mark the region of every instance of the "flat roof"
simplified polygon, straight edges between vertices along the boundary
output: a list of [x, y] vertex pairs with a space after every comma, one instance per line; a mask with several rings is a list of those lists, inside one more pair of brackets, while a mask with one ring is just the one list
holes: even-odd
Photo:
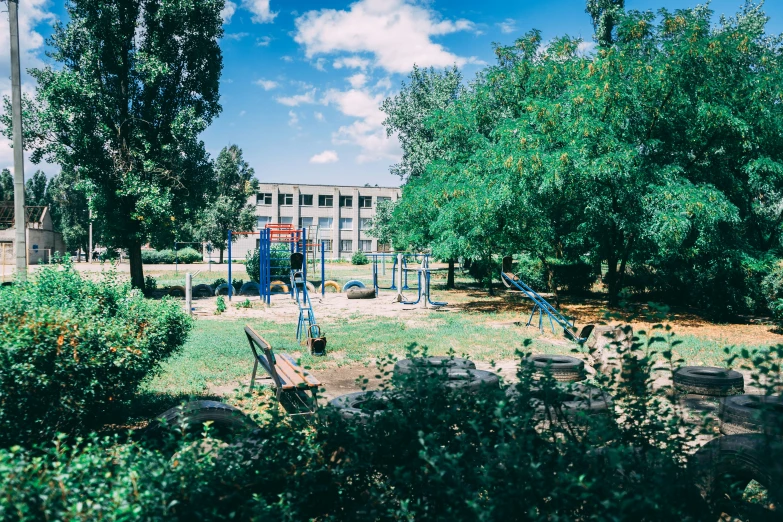
[[380, 189], [401, 190], [401, 187], [396, 187], [378, 186], [370, 185], [368, 186], [364, 185], [360, 186], [350, 185], [337, 185], [315, 184], [292, 183], [290, 182], [266, 182], [268, 183], [259, 182], [259, 186], [268, 185], [283, 185], [298, 186], [334, 188], [367, 188]]

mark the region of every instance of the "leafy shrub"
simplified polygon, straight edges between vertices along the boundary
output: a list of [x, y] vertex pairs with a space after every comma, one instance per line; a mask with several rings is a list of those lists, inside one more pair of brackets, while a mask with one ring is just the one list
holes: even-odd
[[515, 274], [526, 284], [534, 290], [538, 292], [546, 292], [549, 290], [547, 280], [547, 276], [542, 261], [526, 254], [522, 254], [515, 259], [515, 263], [513, 267]]
[[167, 249], [159, 251], [153, 250], [142, 250], [142, 261], [146, 264], [175, 264], [173, 263], [190, 264], [200, 262], [203, 258], [202, 254], [193, 248], [188, 247], [177, 251]]
[[234, 289], [235, 293], [238, 293], [243, 285], [244, 285], [244, 280], [242, 279], [232, 278], [232, 285]]
[[214, 289], [221, 285], [222, 284], [226, 284], [227, 282], [228, 281], [224, 278], [216, 278], [211, 285], [213, 288]]
[[552, 262], [555, 283], [560, 291], [564, 291], [573, 294], [579, 294], [589, 291], [596, 279], [592, 266], [584, 262], [579, 261], [570, 263], [557, 260]]
[[61, 265], [42, 268], [33, 280], [0, 290], [0, 337], [3, 341], [0, 357], [0, 446], [49, 439], [58, 431], [74, 431], [96, 419], [111, 405], [130, 400], [142, 381], [158, 371], [160, 363], [177, 351], [185, 341], [192, 321], [173, 300], [151, 301], [116, 279], [116, 274], [111, 273], [96, 281], [81, 277], [68, 259]]
[[[600, 520], [691, 521], [714, 520], [696, 488], [697, 469], [686, 465], [689, 451], [685, 441], [697, 433], [679, 422], [668, 400], [654, 394], [651, 377], [652, 361], [643, 356], [631, 382], [612, 384], [612, 376], [598, 376], [604, 384], [615, 387], [619, 413], [610, 409], [605, 415], [579, 415], [566, 421], [562, 414], [563, 393], [550, 375], [534, 385], [532, 368], [520, 366], [513, 401], [500, 388], [462, 394], [443, 386], [443, 376], [435, 373], [396, 382], [399, 390], [415, 384], [416, 393], [394, 393], [371, 423], [351, 422], [324, 408], [318, 429], [274, 413], [252, 437], [236, 445], [221, 445], [205, 431], [204, 440], [184, 438], [165, 451], [148, 450], [144, 445], [111, 439], [91, 439], [77, 447], [61, 443], [30, 450], [0, 450], [0, 519], [34, 519], [44, 512], [53, 520], [90, 519], [115, 520], [220, 520], [230, 513], [237, 520], [318, 520], [329, 521], [410, 520], [488, 521], [495, 520]], [[776, 365], [783, 349], [767, 356], [767, 366]], [[296, 463], [295, 469], [281, 468], [281, 463]]]
[[351, 260], [352, 265], [365, 265], [369, 264], [369, 260], [367, 256], [361, 251], [357, 251], [352, 255]]
[[[274, 279], [280, 279], [287, 280], [290, 275], [290, 247], [285, 244], [273, 244], [272, 247], [270, 264], [271, 270], [271, 277]], [[257, 248], [248, 252], [246, 258], [245, 269], [252, 282], [260, 283], [260, 256], [259, 249]]]
[[216, 313], [219, 314], [224, 313], [227, 309], [225, 300], [222, 295], [217, 297], [216, 306]]
[[148, 274], [145, 278], [144, 289], [145, 295], [150, 295], [158, 287], [156, 278]]

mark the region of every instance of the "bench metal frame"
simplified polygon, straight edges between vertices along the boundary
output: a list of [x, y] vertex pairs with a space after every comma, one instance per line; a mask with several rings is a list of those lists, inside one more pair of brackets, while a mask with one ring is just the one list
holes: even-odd
[[[317, 379], [299, 366], [288, 354], [282, 353], [276, 354], [288, 363], [303, 383], [294, 383], [284, 372], [278, 371], [278, 361], [270, 343], [263, 338], [250, 327], [246, 325], [245, 332], [254, 357], [254, 365], [249, 389], [253, 390], [259, 364], [271, 376], [275, 384], [277, 400], [288, 410], [291, 405], [297, 410], [293, 412], [289, 411], [292, 415], [311, 415], [317, 410], [317, 392], [321, 384]], [[283, 397], [292, 399], [284, 403]], [[313, 398], [307, 395], [309, 391]]]

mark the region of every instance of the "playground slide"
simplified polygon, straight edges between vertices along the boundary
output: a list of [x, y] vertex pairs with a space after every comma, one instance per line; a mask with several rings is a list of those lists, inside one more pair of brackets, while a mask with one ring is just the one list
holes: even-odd
[[[531, 325], [535, 313], [539, 311], [539, 328], [543, 332], [543, 325], [544, 313], [548, 316], [552, 332], [555, 333], [554, 323], [556, 322], [563, 330], [565, 335], [574, 341], [581, 344], [587, 339], [584, 333], [580, 335], [576, 335], [576, 328], [573, 322], [564, 316], [541, 296], [517, 277], [516, 275], [509, 271], [501, 271], [501, 279], [508, 288], [514, 288], [525, 294], [534, 304], [527, 326]], [[592, 329], [585, 328], [582, 332], [587, 332], [587, 336]]]

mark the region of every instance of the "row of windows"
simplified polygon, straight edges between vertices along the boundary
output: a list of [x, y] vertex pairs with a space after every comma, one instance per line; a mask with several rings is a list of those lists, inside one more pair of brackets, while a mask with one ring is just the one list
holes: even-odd
[[[318, 227], [322, 230], [332, 230], [333, 226], [333, 217], [319, 217], [317, 223]], [[314, 226], [314, 217], [300, 217], [298, 225], [299, 228], [309, 228]], [[353, 218], [340, 218], [340, 230], [353, 230]], [[370, 230], [372, 223], [371, 218], [360, 218], [359, 222], [360, 230]], [[268, 224], [272, 222], [272, 218], [267, 216], [258, 217], [258, 230], [263, 229]], [[280, 217], [279, 224], [293, 224], [293, 217]]]
[[[289, 193], [278, 193], [278, 205], [285, 206], [293, 206], [294, 195]], [[273, 193], [257, 193], [256, 205], [272, 205]], [[334, 207], [334, 195], [318, 195], [318, 207]], [[313, 206], [314, 198], [313, 194], [299, 194], [299, 206]], [[372, 196], [358, 196], [358, 203], [359, 208], [372, 208]], [[353, 196], [339, 196], [339, 204], [341, 208], [353, 208]], [[377, 202], [391, 200], [391, 198], [378, 196]]]
[[[346, 253], [353, 252], [353, 240], [340, 240], [340, 251]], [[372, 240], [359, 240], [359, 251], [366, 252], [372, 252]], [[323, 240], [325, 252], [331, 252], [333, 244], [332, 240]]]

